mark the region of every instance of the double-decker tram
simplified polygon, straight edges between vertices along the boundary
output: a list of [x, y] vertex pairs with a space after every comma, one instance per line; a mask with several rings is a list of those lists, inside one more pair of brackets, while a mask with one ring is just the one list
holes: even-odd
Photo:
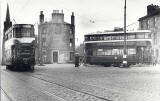
[[15, 24], [5, 32], [4, 40], [5, 49], [4, 54], [4, 61], [7, 69], [11, 69], [15, 68], [22, 69], [20, 68], [34, 70], [35, 60], [35, 41], [34, 26], [31, 24]]
[[[85, 47], [85, 51], [86, 63], [91, 64], [98, 64], [108, 66], [112, 65], [116, 66], [120, 66], [123, 62], [124, 44], [124, 32], [105, 32], [103, 33], [86, 34], [85, 37], [85, 42], [84, 40]], [[129, 65], [133, 65], [138, 63], [149, 64], [151, 63], [152, 57], [151, 53], [152, 49], [152, 41], [151, 34], [149, 30], [139, 30], [137, 31], [128, 31], [126, 34], [126, 42], [127, 60], [127, 64]]]

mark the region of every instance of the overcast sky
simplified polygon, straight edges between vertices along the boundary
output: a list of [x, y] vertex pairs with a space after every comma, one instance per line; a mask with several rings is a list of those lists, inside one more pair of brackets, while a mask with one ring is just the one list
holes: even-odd
[[[70, 23], [70, 17], [72, 12], [76, 13], [75, 14], [76, 34], [76, 38], [78, 38], [77, 42], [75, 43], [79, 43], [83, 42], [83, 38], [84, 34], [92, 32], [108, 30], [108, 29], [112, 29], [115, 27], [123, 27], [124, 6], [124, 0], [1, 0], [1, 26], [3, 29], [3, 23], [5, 19], [7, 4], [8, 2], [9, 6], [11, 19], [14, 24], [13, 18], [14, 20], [15, 18], [16, 23], [29, 23], [34, 24], [38, 22], [39, 21], [39, 17], [40, 11], [44, 11], [45, 19], [47, 21], [51, 19], [51, 14], [55, 9], [58, 10], [63, 10], [65, 15], [65, 21]], [[147, 5], [152, 4], [160, 5], [160, 1], [158, 0], [127, 0], [127, 25], [135, 22], [141, 17], [145, 15], [146, 15]], [[138, 23], [134, 24], [138, 26]], [[134, 28], [136, 29], [135, 25]]]

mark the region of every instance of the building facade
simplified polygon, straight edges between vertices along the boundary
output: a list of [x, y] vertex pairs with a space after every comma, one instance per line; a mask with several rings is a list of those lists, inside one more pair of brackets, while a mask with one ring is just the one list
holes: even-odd
[[154, 59], [155, 57], [157, 61], [160, 62], [160, 7], [156, 5], [155, 5], [151, 4], [153, 5], [148, 5], [147, 8], [147, 15], [140, 18], [139, 18], [138, 22], [139, 20], [139, 29], [142, 30], [151, 30], [152, 36], [151, 35], [152, 39], [152, 54]]
[[5, 36], [4, 38], [5, 34], [5, 33], [12, 25], [12, 20], [11, 22], [10, 18], [9, 5], [7, 4], [6, 18], [4, 22], [3, 36], [2, 41], [2, 64], [4, 64], [4, 47], [5, 47], [4, 42], [5, 38], [4, 40]]
[[64, 21], [64, 15], [63, 11], [59, 12], [59, 10], [53, 10], [52, 17], [51, 21], [47, 22], [44, 22], [44, 15], [42, 10], [40, 13], [40, 23], [38, 26], [38, 50], [39, 62], [44, 64], [47, 63], [51, 64], [52, 63], [70, 63], [74, 62], [75, 41], [75, 20], [74, 13], [72, 13], [71, 18], [71, 24]]

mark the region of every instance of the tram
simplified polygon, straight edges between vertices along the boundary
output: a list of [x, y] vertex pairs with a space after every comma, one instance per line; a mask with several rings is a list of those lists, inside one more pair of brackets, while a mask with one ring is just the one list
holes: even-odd
[[34, 70], [35, 60], [35, 41], [34, 26], [31, 24], [15, 24], [5, 32], [4, 41], [4, 47], [5, 45], [4, 54], [4, 62], [6, 66], [6, 69], [15, 69], [13, 68], [22, 69], [27, 69]]
[[[86, 34], [85, 37], [84, 41], [85, 47], [85, 51], [86, 63], [91, 64], [97, 64], [106, 66], [110, 66], [112, 65], [117, 66], [121, 66], [123, 62], [124, 43], [124, 32], [106, 32], [102, 33], [96, 33]], [[152, 61], [152, 43], [151, 32], [148, 30], [138, 30], [136, 31], [128, 31], [126, 34], [126, 44], [127, 58], [127, 62], [128, 66], [140, 63], [150, 64]]]

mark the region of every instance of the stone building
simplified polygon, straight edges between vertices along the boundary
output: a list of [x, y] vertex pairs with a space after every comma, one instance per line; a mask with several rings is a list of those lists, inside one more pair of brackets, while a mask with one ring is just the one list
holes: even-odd
[[139, 18], [138, 22], [139, 20], [139, 29], [144, 30], [151, 30], [152, 36], [151, 36], [153, 41], [152, 42], [152, 46], [153, 58], [156, 58], [160, 63], [160, 7], [156, 5], [155, 5], [151, 4], [153, 5], [148, 5], [147, 8], [147, 15], [140, 18]]
[[72, 63], [74, 60], [75, 42], [75, 20], [74, 13], [72, 13], [71, 18], [71, 24], [64, 21], [64, 14], [62, 10], [61, 12], [58, 10], [53, 10], [52, 17], [51, 21], [45, 22], [44, 19], [44, 15], [42, 10], [40, 13], [40, 23], [38, 26], [38, 45], [39, 49], [38, 54], [39, 58], [39, 62], [44, 63]]

